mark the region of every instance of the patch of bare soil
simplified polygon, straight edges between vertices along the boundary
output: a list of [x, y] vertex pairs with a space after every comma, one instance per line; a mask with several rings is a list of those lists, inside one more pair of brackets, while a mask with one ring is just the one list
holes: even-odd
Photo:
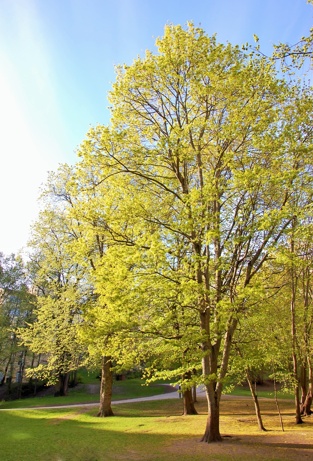
[[207, 455], [211, 461], [218, 460], [223, 457], [233, 461], [275, 461], [282, 460], [286, 461], [313, 460], [313, 439], [312, 435], [305, 432], [301, 433], [293, 434], [289, 432], [279, 435], [260, 434], [260, 436], [243, 435], [223, 438], [222, 442], [206, 444], [195, 439], [184, 439], [166, 448], [169, 454], [178, 452], [183, 456], [190, 456], [190, 460], [197, 457], [203, 456], [203, 460]]
[[[221, 433], [223, 437], [222, 442], [208, 444], [200, 442], [201, 434], [198, 439], [193, 437], [177, 440], [167, 448], [168, 453], [180, 453], [188, 459], [208, 459], [212, 461], [223, 459], [228, 459], [232, 461], [286, 461], [313, 460], [313, 417], [304, 417], [304, 424], [300, 425], [295, 424], [293, 401], [280, 400], [279, 404], [281, 408], [284, 427], [284, 432], [281, 428], [280, 422], [275, 403], [272, 399], [261, 399], [261, 410], [263, 421], [267, 430], [266, 432], [258, 431], [253, 403], [250, 398], [244, 400], [234, 396], [231, 400], [223, 398], [221, 404]], [[200, 414], [204, 414], [204, 400], [200, 400], [197, 408]]]

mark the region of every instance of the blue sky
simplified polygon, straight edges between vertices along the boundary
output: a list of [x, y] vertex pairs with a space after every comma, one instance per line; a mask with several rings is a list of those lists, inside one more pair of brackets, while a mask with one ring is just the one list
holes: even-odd
[[109, 122], [107, 95], [115, 79], [114, 65], [130, 62], [147, 49], [153, 50], [155, 39], [163, 34], [164, 25], [170, 23], [183, 25], [190, 20], [199, 25], [210, 35], [217, 33], [218, 41], [239, 44], [253, 41], [253, 34], [258, 34], [263, 52], [270, 54], [274, 43], [283, 42], [294, 43], [313, 26], [313, 7], [304, 0], [71, 0], [0, 0], [0, 138], [1, 142], [0, 171], [0, 201], [1, 205], [0, 250], [6, 254], [18, 252], [27, 242], [31, 222], [35, 220], [38, 212], [37, 200], [40, 186], [46, 181], [48, 171], [56, 169], [59, 163], [73, 163], [76, 159], [75, 152], [91, 125]]

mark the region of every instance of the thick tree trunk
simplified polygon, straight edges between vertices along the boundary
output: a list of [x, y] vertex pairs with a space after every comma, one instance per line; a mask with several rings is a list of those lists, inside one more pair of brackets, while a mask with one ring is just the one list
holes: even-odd
[[194, 405], [194, 401], [193, 396], [192, 389], [185, 389], [187, 390], [183, 391], [183, 401], [184, 407], [183, 414], [186, 415], [196, 415], [198, 414], [196, 409]]
[[208, 417], [205, 432], [201, 440], [203, 442], [219, 442], [223, 440], [220, 434], [219, 425], [220, 411], [219, 413], [220, 407], [219, 408], [220, 400], [220, 396], [215, 387], [215, 383], [211, 383], [206, 386], [206, 390], [208, 402]]
[[192, 383], [190, 383], [192, 375], [191, 371], [188, 371], [184, 373], [183, 378], [182, 390], [183, 404], [184, 405], [183, 412], [184, 415], [196, 415], [198, 414], [195, 408], [194, 403], [195, 401], [193, 397], [193, 391], [192, 387], [187, 387]]
[[[210, 443], [222, 441], [219, 427], [220, 413], [220, 401], [222, 390], [222, 381], [226, 375], [229, 359], [233, 335], [237, 325], [237, 320], [230, 316], [224, 338], [222, 357], [219, 368], [218, 366], [218, 358], [220, 350], [221, 338], [217, 340], [214, 345], [206, 343], [204, 343], [202, 347], [204, 354], [202, 361], [202, 368], [203, 376], [207, 379], [213, 375], [218, 376], [219, 380], [217, 381], [211, 381], [205, 385], [208, 404], [208, 417], [205, 432], [201, 441]], [[201, 316], [202, 324], [205, 325], [205, 313]]]
[[99, 417], [103, 417], [114, 416], [111, 406], [112, 395], [113, 379], [113, 373], [111, 369], [112, 365], [111, 362], [110, 357], [105, 357], [105, 355], [102, 359], [101, 381], [100, 390], [100, 402], [99, 411], [97, 415]]
[[266, 431], [265, 427], [264, 427], [261, 415], [261, 413], [258, 398], [250, 376], [248, 370], [246, 373], [247, 380], [250, 390], [253, 400], [255, 408], [256, 417], [257, 417], [258, 426], [261, 431]]

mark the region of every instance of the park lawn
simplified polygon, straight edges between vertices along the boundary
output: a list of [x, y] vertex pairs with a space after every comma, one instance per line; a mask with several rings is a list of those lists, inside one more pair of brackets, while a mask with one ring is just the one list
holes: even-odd
[[[251, 392], [247, 387], [241, 386], [236, 386], [229, 394], [229, 395], [238, 396], [251, 397]], [[257, 394], [259, 398], [275, 398], [275, 394], [273, 389], [268, 389], [268, 387], [264, 388], [261, 387], [263, 386], [258, 386], [257, 390]], [[278, 391], [277, 394], [278, 399], [289, 399], [289, 400], [294, 398], [294, 396], [291, 392], [283, 391]]]
[[[50, 406], [67, 405], [83, 403], [99, 403], [99, 385], [92, 383], [93, 386], [97, 386], [90, 392], [90, 383], [85, 384], [85, 383], [69, 390], [68, 396], [59, 397], [55, 397], [52, 395], [48, 395], [40, 397], [24, 398], [24, 399], [9, 401], [0, 401], [0, 408], [24, 408], [42, 406]], [[139, 378], [133, 378], [122, 381], [115, 381], [113, 388], [113, 395], [112, 400], [121, 400], [142, 397], [148, 397], [154, 395], [159, 395], [165, 392], [165, 390], [176, 390], [170, 388], [169, 386], [165, 389], [164, 385], [159, 383], [153, 383], [148, 386], [144, 385], [144, 381]]]
[[302, 459], [313, 459], [313, 419], [307, 418], [305, 424], [298, 426], [294, 425], [293, 402], [284, 400], [280, 402], [286, 432], [282, 432], [274, 400], [262, 400], [261, 405], [265, 425], [269, 431], [261, 434], [257, 428], [251, 399], [229, 397], [221, 400], [221, 432], [225, 437], [223, 443], [206, 444], [198, 442], [204, 431], [206, 419], [206, 403], [204, 398], [199, 399], [197, 405], [199, 416], [182, 416], [182, 400], [176, 399], [112, 405], [116, 416], [111, 418], [95, 418], [96, 409], [81, 408], [56, 410], [57, 409], [42, 410], [36, 409], [0, 411], [1, 437], [1, 460], [8, 461], [108, 461], [112, 460], [143, 461], [252, 461], [286, 461]]

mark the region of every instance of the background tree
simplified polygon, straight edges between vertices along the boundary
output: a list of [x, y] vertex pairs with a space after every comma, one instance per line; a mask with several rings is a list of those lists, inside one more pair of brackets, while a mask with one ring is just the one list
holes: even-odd
[[6, 381], [8, 384], [8, 391], [11, 392], [11, 384], [12, 380], [16, 380], [18, 384], [18, 389], [17, 396], [21, 397], [23, 375], [27, 357], [27, 348], [20, 346], [17, 340], [17, 332], [19, 328], [25, 328], [27, 322], [30, 322], [36, 302], [36, 297], [31, 291], [31, 287], [26, 268], [21, 259], [12, 255], [6, 256], [1, 253], [0, 256], [0, 354], [1, 386]]
[[71, 199], [66, 190], [65, 185], [71, 176], [71, 171], [70, 167], [62, 166], [58, 176], [53, 174], [49, 178], [44, 196], [46, 209], [40, 214], [38, 221], [33, 228], [30, 245], [32, 249], [30, 266], [32, 271], [34, 285], [38, 292], [38, 306], [35, 312], [36, 319], [27, 329], [20, 332], [23, 344], [27, 345], [33, 352], [42, 354], [42, 361], [37, 367], [28, 370], [29, 376], [35, 376], [46, 380], [49, 385], [58, 383], [57, 394], [66, 395], [68, 388], [70, 372], [74, 372], [79, 366], [84, 351], [77, 337], [77, 327], [81, 320], [82, 308], [84, 301], [84, 268], [73, 261], [69, 249], [70, 244], [77, 238], [77, 225], [67, 216], [65, 202], [68, 206]]

